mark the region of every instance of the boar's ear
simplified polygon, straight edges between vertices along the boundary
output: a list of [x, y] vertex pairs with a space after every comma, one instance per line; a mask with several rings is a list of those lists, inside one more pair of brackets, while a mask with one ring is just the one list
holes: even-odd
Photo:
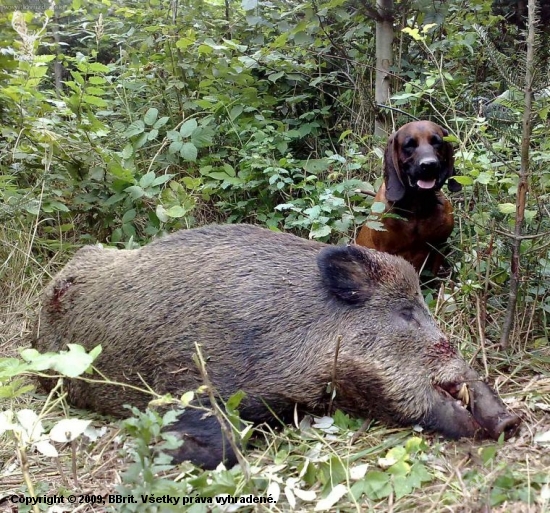
[[317, 261], [323, 283], [330, 293], [349, 304], [360, 305], [369, 299], [376, 284], [379, 280], [381, 269], [380, 264], [370, 255], [370, 250], [354, 245], [346, 246], [329, 246], [321, 250], [318, 256]]

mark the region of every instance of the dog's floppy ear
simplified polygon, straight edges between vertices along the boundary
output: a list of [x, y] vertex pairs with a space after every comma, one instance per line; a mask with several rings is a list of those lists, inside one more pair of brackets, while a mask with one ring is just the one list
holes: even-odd
[[[454, 150], [452, 145], [450, 142], [444, 141], [444, 157], [445, 161], [442, 167], [442, 174], [447, 180], [447, 186], [450, 192], [457, 192], [462, 190], [462, 186], [456, 181], [451, 177], [455, 175], [454, 160]], [[442, 129], [444, 137], [449, 135], [446, 129]]]
[[402, 180], [396, 137], [397, 131], [390, 136], [388, 141], [384, 157], [384, 177], [386, 188], [386, 199], [393, 202], [401, 200], [405, 194], [405, 186]]

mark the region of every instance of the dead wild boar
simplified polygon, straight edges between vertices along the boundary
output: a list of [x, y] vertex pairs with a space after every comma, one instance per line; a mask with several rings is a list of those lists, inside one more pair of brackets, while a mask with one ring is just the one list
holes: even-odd
[[[336, 370], [334, 406], [353, 416], [377, 418], [402, 425], [418, 424], [451, 438], [508, 436], [520, 422], [518, 417], [509, 413], [497, 395], [470, 368], [435, 323], [422, 298], [417, 275], [412, 266], [399, 257], [353, 245], [332, 246], [249, 225], [215, 225], [173, 233], [137, 250], [116, 250], [93, 246], [81, 248], [45, 290], [40, 314], [31, 344], [40, 351], [61, 351], [69, 343], [79, 343], [90, 349], [101, 343], [103, 350], [95, 365], [108, 378], [142, 387], [144, 379], [156, 392], [178, 395], [201, 386], [203, 380], [194, 362], [195, 344], [199, 342], [211, 383], [224, 401], [239, 389], [247, 393], [239, 409], [242, 418], [257, 423], [273, 421], [273, 412], [281, 419], [291, 419], [296, 404], [302, 411], [323, 414], [328, 404], [327, 383], [331, 383], [337, 342], [340, 338]], [[174, 425], [185, 441], [174, 457], [179, 461], [187, 459], [206, 468], [214, 468], [221, 460], [230, 465], [236, 461], [215, 416], [188, 407]], [[67, 383], [69, 401], [76, 406], [118, 416], [125, 416], [124, 403], [146, 408], [149, 396], [132, 389], [73, 380]], [[45, 379], [45, 387], [51, 389], [52, 381]], [[197, 398], [205, 406], [209, 400]]]

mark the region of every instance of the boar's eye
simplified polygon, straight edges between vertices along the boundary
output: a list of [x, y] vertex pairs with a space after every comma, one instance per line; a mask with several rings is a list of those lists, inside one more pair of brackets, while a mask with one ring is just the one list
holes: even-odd
[[408, 322], [414, 321], [414, 317], [412, 308], [402, 308], [399, 312], [399, 314], [402, 318]]

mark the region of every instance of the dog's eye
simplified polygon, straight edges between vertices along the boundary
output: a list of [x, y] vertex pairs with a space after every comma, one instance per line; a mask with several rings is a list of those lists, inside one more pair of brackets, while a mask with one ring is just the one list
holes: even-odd
[[415, 149], [418, 145], [417, 141], [413, 138], [406, 138], [402, 146], [403, 149], [407, 151], [411, 151]]
[[435, 134], [437, 135], [433, 135], [431, 139], [431, 145], [433, 146], [437, 146], [441, 144], [442, 144], [443, 140], [442, 139], [439, 135]]

